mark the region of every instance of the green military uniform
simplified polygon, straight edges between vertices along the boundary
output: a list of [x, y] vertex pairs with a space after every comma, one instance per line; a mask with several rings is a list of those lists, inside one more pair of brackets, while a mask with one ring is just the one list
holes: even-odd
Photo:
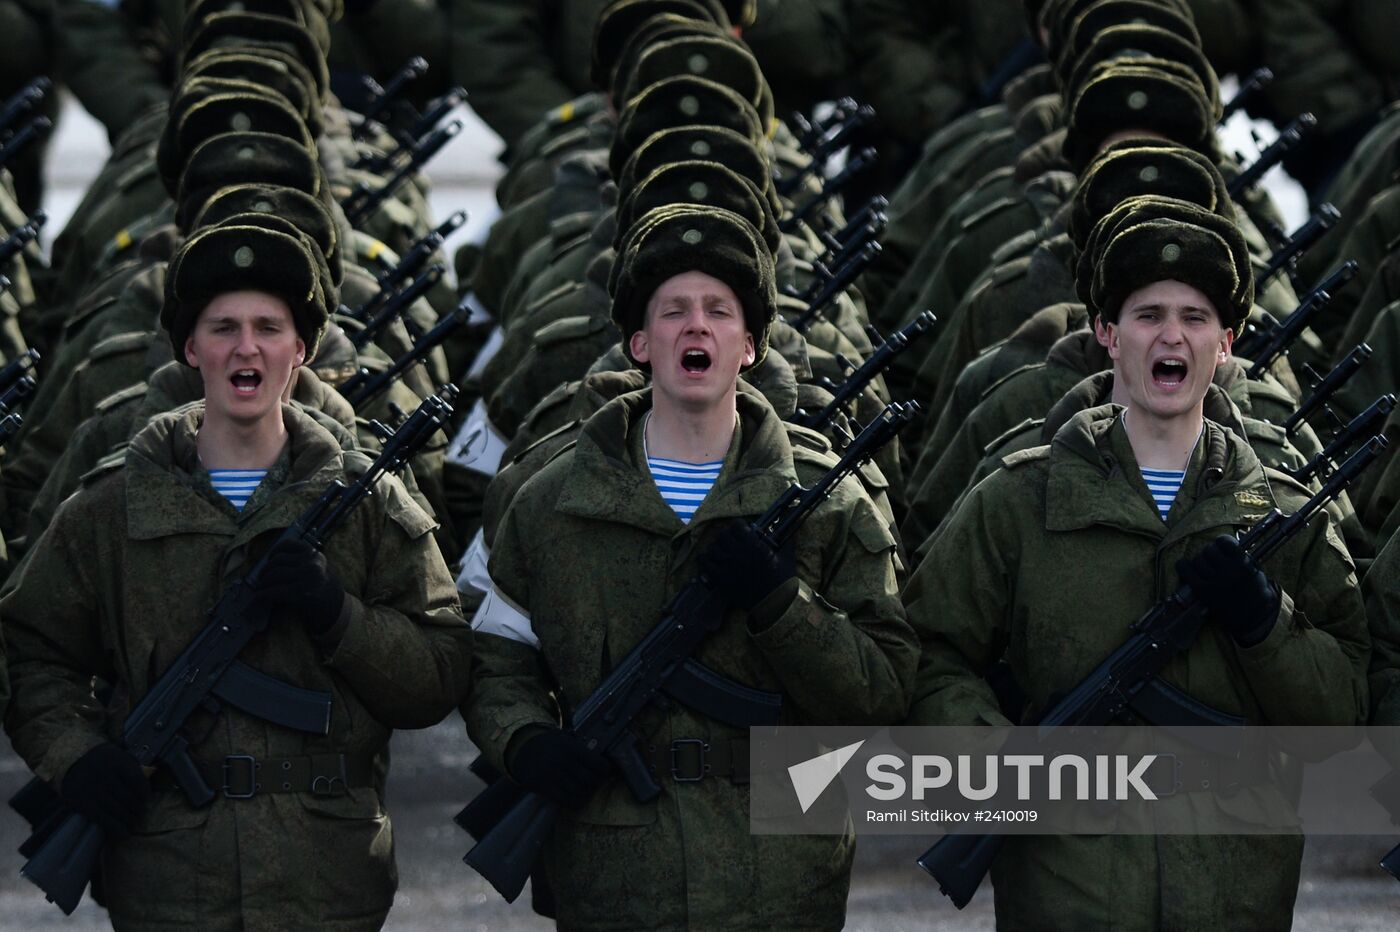
[[[518, 144], [543, 116], [596, 89], [590, 73], [594, 27], [608, 0], [570, 0], [566, 3], [516, 2], [509, 0], [453, 0], [450, 11], [453, 78], [469, 90], [473, 108], [507, 143], [506, 161], [515, 160]], [[759, 0], [755, 22], [743, 30], [743, 39], [753, 50], [773, 88], [780, 113], [809, 108], [816, 102], [830, 98], [844, 85], [848, 59], [845, 44], [847, 13], [842, 0]]]
[[[56, 46], [62, 42], [61, 34], [55, 31], [52, 10], [54, 0], [3, 0], [0, 4], [0, 101], [7, 100], [35, 78], [49, 76], [56, 84], [60, 79]], [[42, 206], [44, 198], [43, 164], [48, 150], [48, 138], [40, 138], [33, 141], [24, 153], [10, 153], [4, 168], [11, 177], [18, 202], [27, 214]], [[60, 98], [57, 89], [51, 89], [37, 105], [18, 117], [8, 128], [9, 133], [17, 132], [33, 117], [42, 115], [52, 120], [58, 117]]]
[[[936, 527], [966, 487], [976, 467], [999, 437], [1030, 420], [1043, 417], [1050, 408], [1081, 380], [1112, 366], [1107, 352], [1089, 329], [1068, 335], [1053, 346], [1044, 363], [1033, 364], [1012, 373], [992, 386], [962, 423], [950, 423], [947, 430], [931, 437], [914, 472], [918, 485], [909, 493], [910, 512], [903, 529], [914, 547]], [[1215, 380], [1247, 416], [1280, 424], [1290, 416], [1298, 401], [1274, 380], [1250, 380], [1240, 359], [1233, 358], [1217, 367]], [[1310, 445], [1304, 452], [1311, 455], [1320, 449]]]
[[[82, 487], [82, 478], [131, 439], [153, 417], [202, 398], [203, 384], [197, 371], [172, 361], [155, 370], [147, 381], [134, 384], [99, 401], [93, 414], [79, 425], [48, 472], [25, 512], [24, 541], [36, 542], [53, 517], [62, 501]], [[291, 402], [335, 433], [344, 433], [353, 449], [357, 426], [353, 408], [308, 366], [299, 369], [293, 384]]]
[[[1243, 439], [1207, 420], [1171, 512], [1163, 522], [1140, 475], [1117, 407], [1082, 411], [1058, 431], [1051, 444], [1008, 457], [1001, 468], [968, 495], [911, 579], [904, 598], [924, 645], [910, 721], [919, 724], [999, 724], [1006, 720], [983, 674], [1005, 658], [1034, 715], [1073, 685], [1124, 639], [1125, 627], [1178, 585], [1173, 565], [1222, 533], [1235, 533], [1256, 522], [1270, 506], [1290, 513], [1307, 497], [1300, 486], [1264, 470]], [[1030, 836], [1009, 838], [992, 867], [998, 922], [1009, 927], [1185, 930], [1228, 925], [1245, 915], [1252, 929], [1288, 929], [1297, 885], [1303, 839], [1289, 836]], [[1317, 520], [1262, 566], [1283, 593], [1277, 623], [1261, 643], [1240, 648], [1223, 629], [1208, 624], [1196, 644], [1167, 664], [1164, 678], [1199, 701], [1259, 724], [1349, 725], [1365, 720], [1368, 635], [1350, 558], [1329, 522]]]
[[[1012, 372], [1025, 366], [1043, 362], [1056, 341], [1070, 332], [1082, 329], [1087, 325], [1087, 308], [1076, 300], [1048, 305], [1035, 313], [1003, 340], [996, 342], [967, 363], [956, 376], [942, 406], [930, 406], [932, 431], [928, 434], [926, 447], [935, 450], [941, 449], [956, 426], [964, 420], [991, 386]], [[910, 478], [917, 482], [926, 472], [926, 466], [922, 469], [916, 464]], [[933, 439], [941, 434], [942, 440]]]
[[[1303, 422], [1292, 437], [1272, 421], [1244, 415], [1227, 391], [1239, 388], [1244, 376], [1242, 369], [1233, 366], [1226, 378], [1208, 387], [1203, 403], [1204, 415], [1245, 439], [1264, 466], [1282, 471], [1298, 470], [1323, 447], [1311, 426]], [[1114, 374], [1109, 370], [1090, 376], [1068, 391], [1042, 419], [1035, 419], [1009, 431], [991, 443], [959, 499], [959, 503], [976, 484], [996, 470], [1008, 455], [1051, 442], [1056, 431], [1081, 410], [1110, 403]], [[1348, 496], [1344, 493], [1329, 508], [1352, 554], [1358, 561], [1372, 552], [1368, 536], [1360, 526]], [[921, 553], [930, 547], [936, 532], [919, 545]], [[956, 503], [947, 510], [950, 515], [958, 507]], [[1314, 488], [1321, 484], [1313, 480]]]
[[1305, 111], [1317, 116], [1319, 131], [1285, 158], [1285, 167], [1313, 193], [1317, 195], [1367, 130], [1374, 125], [1383, 107], [1400, 96], [1400, 76], [1393, 49], [1380, 36], [1393, 36], [1400, 17], [1392, 5], [1364, 4], [1348, 0], [1281, 0], [1257, 5], [1252, 27], [1257, 31], [1261, 59], [1276, 75], [1251, 110], [1281, 126]]
[[1400, 604], [1400, 573], [1397, 569], [1397, 560], [1400, 556], [1400, 545], [1393, 536], [1376, 558], [1362, 580], [1372, 644], [1372, 650], [1368, 681], [1371, 713], [1370, 724], [1392, 726], [1400, 724]]
[[[1021, 41], [1030, 42], [1021, 3], [1016, 0], [997, 0], [991, 3], [964, 2], [934, 5], [913, 0], [867, 0], [851, 5], [851, 32], [864, 98], [874, 106], [883, 128], [906, 146], [918, 146], [968, 108], [990, 102], [982, 99], [982, 85], [994, 74]], [[1036, 59], [1027, 55], [1027, 65]]]
[[[280, 619], [249, 647], [242, 658], [269, 674], [334, 695], [330, 735], [323, 738], [297, 733], [227, 708], [205, 742], [192, 749], [197, 761], [218, 763], [230, 754], [293, 761], [311, 755], [344, 755], [349, 787], [342, 795], [316, 796], [307, 787], [277, 788], [275, 761], [259, 776], [264, 790], [248, 800], [216, 800], [212, 806], [194, 809], [177, 790], [162, 792], [133, 837], [104, 847], [102, 866], [108, 908], [116, 928], [169, 924], [207, 928], [378, 927], [389, 907], [395, 884], [392, 831], [382, 801], [390, 729], [432, 725], [454, 706], [469, 684], [471, 638], [458, 613], [450, 578], [431, 538], [432, 523], [391, 476], [327, 543], [326, 556], [347, 593], [341, 619], [319, 646], [292, 618]], [[292, 406], [281, 409], [289, 437], [284, 453], [241, 513], [214, 490], [196, 455], [195, 439], [203, 408], [198, 404], [156, 419], [135, 437], [123, 461], [66, 502], [9, 586], [3, 605], [15, 693], [6, 726], [17, 750], [40, 777], [56, 785], [84, 752], [118, 737], [123, 717], [202, 625], [205, 611], [266, 543], [314, 501], [333, 479], [355, 474], [367, 461], [345, 452], [333, 436]], [[105, 707], [94, 701], [89, 683], [94, 674], [117, 686]]]
[[[664, 503], [645, 468], [639, 424], [650, 406], [648, 392], [623, 395], [589, 418], [575, 446], [526, 483], [514, 498], [495, 539], [489, 566], [495, 592], [478, 614], [478, 682], [465, 709], [470, 733], [492, 763], [508, 771], [511, 738], [532, 726], [557, 727], [560, 712], [550, 692], [556, 689], [563, 705], [576, 705], [653, 623], [666, 599], [695, 573], [697, 555], [723, 518], [756, 516], [793, 481], [809, 481], [833, 461], [792, 444], [781, 422], [765, 402], [745, 390], [738, 396], [739, 423], [718, 480], [688, 526]], [[638, 804], [619, 781], [604, 786], [582, 810], [564, 815], [545, 854], [562, 925], [571, 928], [761, 926], [832, 928], [842, 925], [853, 845], [850, 836], [765, 838], [749, 834], [748, 789], [723, 775], [692, 784], [663, 780], [663, 794], [652, 803]], [[859, 484], [847, 479], [804, 525], [797, 542], [798, 580], [755, 608], [772, 625], [755, 636], [734, 616], [700, 648], [697, 660], [745, 684], [784, 693], [784, 719], [791, 723], [888, 721], [901, 715], [913, 647], [895, 591], [895, 541]], [[714, 745], [748, 741], [745, 733], [675, 705], [645, 712], [636, 729], [657, 747], [697, 736]], [[491, 606], [503, 596], [527, 615], [530, 634], [505, 626]], [[537, 636], [538, 651], [520, 641]]]
[[862, 277], [862, 286], [877, 309], [885, 306], [885, 300], [914, 261], [935, 226], [957, 198], [986, 172], [1013, 164], [1024, 145], [1014, 126], [1019, 114], [1033, 105], [1060, 108], [1060, 97], [1051, 68], [1047, 64], [1030, 69], [1006, 88], [1003, 102], [965, 114], [927, 138], [916, 163], [890, 197], [890, 224], [882, 243], [886, 248]]

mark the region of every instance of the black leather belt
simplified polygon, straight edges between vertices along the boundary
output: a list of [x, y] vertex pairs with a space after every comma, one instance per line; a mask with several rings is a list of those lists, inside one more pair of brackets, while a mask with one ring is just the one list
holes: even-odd
[[[230, 755], [219, 761], [195, 761], [195, 767], [207, 784], [226, 799], [247, 799], [266, 793], [300, 792], [322, 797], [343, 796], [350, 787], [371, 786], [374, 782], [373, 758], [367, 756], [336, 754], [325, 754], [288, 758], [256, 758], [250, 755]], [[151, 780], [156, 790], [178, 790], [178, 785], [168, 771], [161, 769]]]
[[1172, 796], [1178, 793], [1209, 792], [1228, 798], [1244, 787], [1271, 783], [1273, 779], [1266, 760], [1255, 755], [1236, 761], [1218, 758], [1161, 754], [1145, 772], [1144, 781], [1158, 797]]
[[659, 778], [668, 777], [676, 782], [698, 782], [708, 777], [726, 777], [736, 784], [747, 784], [749, 780], [749, 743], [747, 739], [725, 739], [712, 742], [697, 738], [681, 738], [666, 744], [649, 744], [644, 747], [644, 753], [653, 776]]

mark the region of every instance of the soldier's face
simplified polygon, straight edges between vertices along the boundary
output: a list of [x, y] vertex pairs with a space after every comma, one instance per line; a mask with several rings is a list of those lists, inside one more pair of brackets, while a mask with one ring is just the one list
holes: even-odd
[[732, 396], [740, 369], [755, 359], [755, 342], [746, 327], [741, 302], [730, 287], [722, 281], [696, 270], [669, 278], [653, 294], [647, 306], [643, 329], [633, 334], [629, 344], [634, 358], [651, 366], [654, 395], [687, 408], [704, 409]]
[[1107, 349], [1114, 362], [1115, 393], [1124, 392], [1135, 419], [1143, 417], [1165, 420], [1187, 416], [1199, 416], [1204, 397], [1219, 364], [1227, 359], [1235, 334], [1224, 326], [1211, 301], [1197, 289], [1182, 282], [1169, 280], [1152, 283], [1130, 294], [1124, 302], [1117, 321], [1105, 324]]
[[280, 417], [280, 406], [290, 382], [292, 371], [305, 360], [305, 344], [296, 331], [290, 309], [281, 298], [259, 291], [239, 291], [219, 295], [202, 311], [185, 346], [188, 361], [200, 371], [204, 384], [207, 416], [223, 416], [239, 422], [253, 422], [270, 415]]

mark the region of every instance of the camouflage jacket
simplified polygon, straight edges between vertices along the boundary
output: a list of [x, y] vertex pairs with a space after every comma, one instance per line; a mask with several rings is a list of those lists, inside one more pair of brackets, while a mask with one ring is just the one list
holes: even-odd
[[[1166, 522], [1160, 518], [1139, 471], [1116, 405], [1076, 414], [1047, 445], [1006, 457], [1003, 466], [968, 495], [911, 578], [904, 597], [923, 647], [911, 716], [915, 724], [998, 724], [1007, 721], [983, 675], [1003, 658], [1026, 697], [1031, 718], [1072, 687], [1124, 639], [1125, 627], [1178, 585], [1174, 565], [1220, 535], [1249, 527], [1274, 505], [1289, 514], [1306, 498], [1302, 487], [1264, 468], [1243, 440], [1208, 419]], [[1233, 916], [1249, 916], [1250, 929], [1288, 929], [1303, 846], [1299, 836], [1178, 836], [1029, 836], [1009, 839], [993, 867], [998, 923], [1013, 928], [1193, 929], [1229, 927]], [[1262, 643], [1241, 649], [1224, 630], [1208, 624], [1195, 644], [1168, 664], [1163, 677], [1201, 702], [1261, 724], [1350, 725], [1366, 718], [1368, 634], [1351, 559], [1329, 521], [1315, 521], [1262, 566], [1282, 592], [1278, 621]], [[1249, 818], [1256, 789], [1245, 787], [1236, 798], [1240, 816]]]
[[[809, 482], [833, 461], [792, 445], [779, 418], [762, 399], [744, 389], [738, 399], [740, 423], [715, 486], [686, 526], [658, 494], [643, 461], [641, 419], [650, 406], [649, 390], [618, 397], [588, 419], [575, 445], [526, 482], [515, 496], [497, 532], [488, 567], [494, 590], [477, 615], [477, 685], [464, 710], [470, 734], [493, 764], [506, 768], [511, 739], [524, 728], [558, 725], [562, 712], [589, 695], [601, 679], [654, 624], [667, 600], [696, 573], [697, 555], [727, 518], [755, 518], [795, 481]], [[719, 776], [682, 784], [662, 777], [664, 792], [656, 801], [638, 804], [620, 781], [606, 784], [582, 810], [563, 817], [545, 854], [564, 927], [837, 928], [843, 921], [853, 846], [851, 837], [760, 838], [750, 834], [748, 787]], [[797, 539], [798, 580], [780, 589], [754, 609], [772, 625], [753, 635], [737, 610], [701, 647], [695, 658], [713, 670], [750, 686], [782, 693], [786, 723], [884, 723], [901, 717], [915, 650], [896, 592], [895, 540], [860, 484], [848, 479], [807, 519]], [[643, 743], [664, 748], [677, 739], [702, 738], [712, 745], [747, 741], [746, 733], [674, 704], [647, 710], [633, 726]], [[491, 608], [504, 599], [519, 609], [514, 615]]]
[[[200, 927], [281, 928], [382, 923], [396, 885], [391, 828], [382, 801], [390, 730], [431, 726], [456, 705], [469, 686], [471, 633], [460, 617], [452, 583], [430, 533], [433, 523], [389, 477], [326, 544], [326, 558], [347, 594], [340, 621], [319, 645], [293, 617], [279, 618], [245, 650], [242, 659], [273, 677], [334, 695], [329, 736], [311, 736], [226, 708], [208, 726], [208, 736], [192, 750], [197, 761], [217, 762], [232, 754], [279, 758], [338, 753], [369, 763], [374, 782], [336, 797], [279, 791], [194, 809], [178, 791], [161, 792], [133, 837], [105, 847], [101, 864], [113, 921]], [[195, 438], [204, 406], [197, 404], [156, 418], [133, 439], [124, 461], [89, 479], [84, 490], [66, 501], [7, 586], [2, 605], [14, 693], [5, 725], [17, 751], [42, 779], [58, 784], [72, 763], [93, 747], [117, 736], [126, 714], [203, 625], [205, 612], [261, 551], [335, 479], [361, 471], [367, 463], [294, 407], [282, 407], [290, 438], [281, 458], [240, 514], [213, 489], [197, 458]], [[106, 704], [93, 699], [93, 676], [114, 685]]]

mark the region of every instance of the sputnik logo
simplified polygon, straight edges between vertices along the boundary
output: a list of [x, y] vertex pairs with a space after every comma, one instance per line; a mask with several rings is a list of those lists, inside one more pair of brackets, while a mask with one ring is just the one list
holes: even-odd
[[862, 740], [788, 767], [788, 772], [804, 815], [840, 773], [842, 769], [866, 742]]

